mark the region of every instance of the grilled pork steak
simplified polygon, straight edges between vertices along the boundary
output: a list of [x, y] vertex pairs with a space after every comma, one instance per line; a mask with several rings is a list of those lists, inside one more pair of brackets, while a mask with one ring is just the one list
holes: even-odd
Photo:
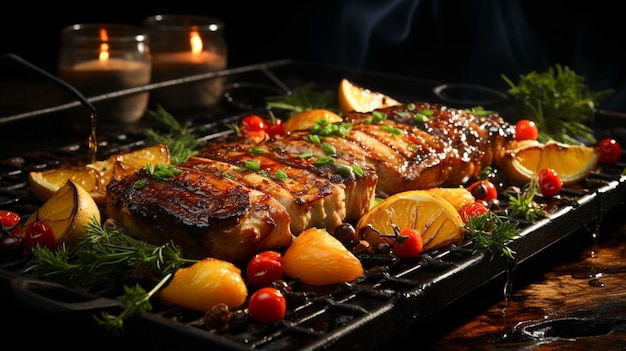
[[[185, 256], [191, 258], [215, 257], [235, 262], [250, 257], [263, 250], [289, 246], [292, 240], [289, 228], [290, 217], [282, 205], [266, 193], [243, 186], [218, 173], [202, 172], [189, 167], [179, 167], [183, 173], [167, 180], [156, 180], [144, 169], [124, 179], [110, 182], [107, 191], [106, 209], [108, 217], [122, 223], [131, 236], [160, 246], [171, 240], [182, 247]], [[136, 188], [135, 184], [141, 180], [147, 181], [145, 186]]]
[[[513, 127], [496, 115], [481, 117], [468, 112], [426, 103], [416, 103], [377, 110], [372, 113], [348, 113], [343, 118], [353, 126], [343, 135], [313, 135], [307, 130], [294, 132], [284, 137], [255, 144], [239, 138], [211, 142], [179, 167], [184, 173], [168, 180], [154, 180], [145, 169], [126, 179], [111, 182], [107, 190], [107, 213], [110, 218], [121, 221], [132, 235], [145, 241], [160, 244], [172, 240], [182, 247], [185, 255], [196, 258], [209, 256], [234, 261], [243, 260], [263, 250], [283, 248], [291, 244], [291, 237], [311, 227], [326, 228], [330, 233], [343, 222], [356, 223], [369, 209], [376, 195], [390, 195], [402, 191], [442, 186], [458, 186], [479, 173], [482, 168], [491, 164], [505, 142], [513, 137]], [[137, 189], [132, 186], [140, 179], [148, 181], [145, 187]]]

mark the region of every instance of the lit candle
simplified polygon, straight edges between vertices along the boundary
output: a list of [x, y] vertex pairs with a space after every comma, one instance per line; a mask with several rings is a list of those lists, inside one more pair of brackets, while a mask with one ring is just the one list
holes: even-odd
[[[225, 69], [227, 65], [227, 58], [226, 47], [222, 35], [223, 24], [218, 20], [208, 17], [184, 15], [158, 15], [144, 20], [144, 24], [150, 31], [152, 43], [152, 82], [154, 83], [198, 75]], [[166, 109], [172, 111], [193, 111], [213, 106], [220, 100], [224, 87], [224, 77], [216, 77], [153, 90], [151, 94], [152, 100]]]
[[[148, 49], [144, 42], [145, 37], [137, 34], [138, 28], [113, 25], [95, 24], [91, 25], [79, 25], [66, 29], [63, 34], [64, 42], [59, 62], [59, 77], [73, 86], [87, 97], [142, 86], [150, 83], [151, 66]], [[138, 121], [143, 115], [147, 107], [149, 97], [147, 92], [95, 103], [98, 119], [104, 124], [126, 124]]]

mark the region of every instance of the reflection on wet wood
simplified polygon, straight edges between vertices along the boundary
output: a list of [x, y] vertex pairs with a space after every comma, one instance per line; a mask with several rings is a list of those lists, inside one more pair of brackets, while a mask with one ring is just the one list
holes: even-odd
[[515, 291], [509, 298], [505, 298], [482, 313], [449, 333], [434, 343], [433, 349], [438, 350], [580, 350], [587, 349], [620, 350], [626, 349], [626, 225], [611, 233], [609, 238], [592, 245], [583, 251], [576, 257], [552, 269], [536, 280]]

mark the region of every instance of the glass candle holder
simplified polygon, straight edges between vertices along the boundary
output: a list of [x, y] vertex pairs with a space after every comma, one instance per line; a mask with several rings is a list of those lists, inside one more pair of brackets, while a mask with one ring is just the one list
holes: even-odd
[[[227, 46], [223, 36], [224, 24], [221, 20], [211, 17], [192, 15], [172, 14], [150, 16], [142, 21], [143, 25], [150, 34], [152, 58], [152, 83], [178, 79], [223, 70], [227, 67]], [[170, 112], [190, 112], [212, 107], [219, 102], [223, 94], [225, 81], [224, 77], [213, 77], [152, 90], [151, 95], [151, 101], [162, 106]]]
[[[61, 33], [61, 44], [58, 63], [58, 76], [88, 97], [114, 92], [149, 84], [151, 72], [151, 57], [148, 38], [141, 27], [123, 24], [103, 23], [91, 23], [87, 24], [77, 24], [64, 28]], [[107, 99], [93, 103], [98, 117], [98, 126], [131, 124], [138, 121], [144, 114], [148, 105], [149, 93], [143, 92], [116, 98]], [[90, 125], [89, 119], [82, 116], [72, 116], [72, 121], [77, 129], [84, 129]]]

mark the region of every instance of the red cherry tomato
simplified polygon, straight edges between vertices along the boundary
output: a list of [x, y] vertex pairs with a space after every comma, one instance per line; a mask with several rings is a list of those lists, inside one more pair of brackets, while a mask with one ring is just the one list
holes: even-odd
[[17, 213], [12, 211], [6, 210], [0, 210], [0, 222], [2, 227], [2, 231], [6, 231], [14, 235], [20, 234], [22, 228], [21, 223], [21, 216]]
[[536, 140], [538, 136], [538, 128], [534, 121], [526, 119], [518, 121], [515, 126], [516, 136], [516, 141], [529, 140]]
[[558, 194], [562, 187], [562, 183], [558, 174], [554, 169], [545, 168], [539, 171], [538, 178], [538, 183], [541, 194], [546, 197], [552, 197]]
[[497, 189], [495, 185], [489, 180], [485, 179], [486, 180], [480, 180], [473, 183], [467, 188], [471, 193], [475, 199], [480, 200], [484, 200], [486, 203], [493, 199], [497, 199], [498, 195]]
[[265, 131], [268, 135], [271, 138], [275, 138], [278, 136], [284, 136], [285, 134], [284, 126], [281, 119], [276, 118], [276, 119], [265, 124]]
[[479, 200], [464, 207], [460, 212], [461, 217], [463, 222], [467, 223], [471, 217], [474, 217], [488, 213], [489, 209], [484, 205], [483, 201]]
[[417, 256], [421, 253], [423, 246], [423, 239], [421, 234], [416, 230], [412, 228], [402, 228], [393, 243], [393, 250], [399, 257], [406, 258], [412, 258]]
[[248, 263], [246, 271], [246, 276], [251, 284], [257, 287], [261, 287], [270, 286], [274, 281], [282, 279], [284, 273], [283, 258], [281, 253], [274, 251], [264, 251], [254, 256]]
[[51, 250], [55, 250], [58, 244], [52, 229], [49, 225], [42, 221], [36, 220], [25, 228], [24, 235], [24, 241], [25, 245], [26, 253], [32, 253], [32, 248], [38, 245], [42, 247], [46, 247]]
[[269, 323], [278, 321], [284, 318], [286, 311], [286, 299], [280, 290], [270, 287], [263, 287], [253, 293], [248, 303], [248, 309], [251, 316], [256, 320], [263, 323]]
[[614, 139], [610, 138], [606, 138], [599, 141], [598, 145], [599, 155], [599, 162], [604, 163], [614, 163], [620, 160], [621, 156], [621, 147], [618, 142]]
[[266, 127], [265, 124], [265, 120], [261, 117], [257, 115], [247, 115], [241, 122], [241, 128], [250, 131], [264, 131]]

